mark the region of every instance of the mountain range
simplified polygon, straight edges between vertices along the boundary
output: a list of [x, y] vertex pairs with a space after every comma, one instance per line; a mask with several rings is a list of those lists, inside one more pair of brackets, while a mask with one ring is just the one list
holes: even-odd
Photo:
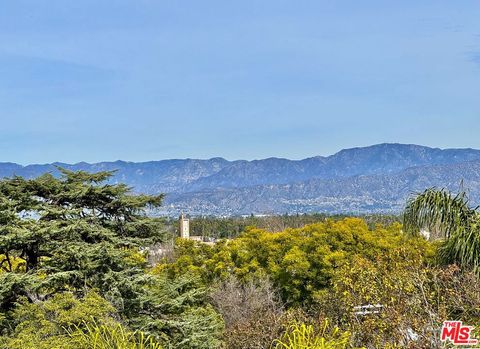
[[415, 145], [385, 143], [376, 145], [342, 150], [331, 156], [318, 156], [300, 160], [277, 158], [248, 161], [244, 160], [230, 161], [218, 157], [206, 160], [188, 159], [163, 160], [137, 163], [125, 161], [69, 164], [61, 163], [22, 166], [14, 163], [0, 163], [0, 177], [10, 177], [14, 175], [30, 178], [49, 172], [59, 175], [57, 167], [94, 172], [106, 170], [115, 172], [110, 183], [125, 183], [133, 188], [134, 192], [151, 194], [166, 193], [165, 205], [157, 214], [177, 215], [181, 211], [194, 215], [211, 215], [224, 216], [228, 215], [326, 212], [331, 213], [363, 213], [382, 212], [395, 213], [401, 211], [408, 196], [430, 187], [444, 187], [454, 191], [460, 190], [462, 185], [468, 191], [473, 205], [480, 202], [480, 150], [470, 149], [441, 149]]

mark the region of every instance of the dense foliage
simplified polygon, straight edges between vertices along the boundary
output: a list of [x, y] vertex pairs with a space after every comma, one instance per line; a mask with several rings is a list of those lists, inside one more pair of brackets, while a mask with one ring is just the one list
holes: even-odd
[[[72, 328], [88, 331], [90, 320], [101, 326], [128, 326], [132, 331], [141, 330], [152, 336], [167, 347], [184, 348], [209, 348], [217, 345], [223, 324], [218, 315], [206, 301], [206, 291], [196, 286], [194, 278], [182, 277], [171, 279], [149, 273], [147, 267], [147, 247], [165, 240], [161, 220], [146, 217], [145, 209], [161, 205], [162, 196], [131, 195], [127, 186], [103, 184], [112, 174], [108, 172], [92, 173], [62, 171], [62, 178], [56, 178], [48, 174], [30, 181], [18, 177], [0, 181], [0, 329], [4, 348], [67, 348]], [[129, 333], [127, 329], [116, 333]]]
[[[208, 229], [226, 231], [217, 236], [237, 236], [210, 244], [184, 239], [170, 241], [162, 221], [146, 216], [146, 210], [161, 204], [162, 196], [133, 195], [123, 184], [106, 184], [111, 172], [92, 173], [63, 171], [59, 179], [48, 174], [30, 181], [17, 177], [0, 181], [0, 349], [99, 349], [130, 348], [143, 349], [176, 348], [180, 349], [341, 348], [440, 348], [439, 330], [443, 321], [457, 319], [473, 325], [480, 321], [480, 292], [477, 287], [476, 211], [469, 208], [463, 196], [455, 197], [446, 192], [429, 191], [409, 202], [405, 216], [407, 235], [395, 217], [369, 217], [359, 218], [315, 216], [246, 218], [238, 220], [194, 219], [194, 230], [201, 224], [211, 224]], [[431, 242], [419, 235], [418, 230], [435, 228], [442, 240]], [[446, 251], [450, 251], [450, 259], [441, 258]]]
[[298, 229], [289, 229], [274, 234], [258, 228], [251, 228], [239, 237], [233, 240], [224, 241], [211, 246], [188, 240], [177, 240], [176, 261], [158, 265], [156, 270], [162, 270], [173, 276], [186, 274], [197, 275], [207, 283], [216, 278], [224, 278], [231, 274], [243, 280], [268, 276], [280, 291], [283, 301], [289, 304], [297, 304], [311, 303], [323, 290], [331, 285], [331, 278], [339, 268], [359, 255], [373, 261], [378, 255], [394, 254], [399, 259], [412, 258], [416, 255], [429, 256], [433, 254], [432, 247], [422, 238], [408, 238], [400, 233], [400, 224], [395, 224], [387, 228], [369, 229], [363, 220], [355, 218], [348, 218], [338, 221], [328, 220], [323, 223], [312, 224]]
[[[210, 285], [217, 280], [222, 280], [223, 296], [213, 304], [226, 320], [225, 339], [228, 348], [237, 348], [229, 339], [241, 336], [245, 339], [241, 348], [268, 348], [272, 341], [264, 332], [275, 333], [280, 342], [292, 335], [297, 341], [302, 333], [315, 343], [333, 343], [331, 347], [402, 348], [432, 348], [441, 347], [439, 335], [443, 320], [458, 319], [475, 324], [480, 320], [480, 291], [476, 288], [477, 276], [454, 265], [444, 265], [438, 257], [438, 251], [446, 247], [443, 242], [429, 242], [418, 234], [404, 234], [401, 224], [394, 223], [386, 227], [379, 225], [371, 230], [363, 219], [347, 218], [341, 220], [331, 220], [274, 233], [256, 228], [249, 228], [236, 239], [222, 241], [212, 246], [188, 240], [178, 240], [173, 255], [157, 265], [154, 271], [174, 277], [187, 274], [198, 276], [204, 285]], [[350, 333], [347, 345], [342, 340], [336, 345], [333, 336], [313, 334], [312, 330], [324, 322], [320, 319], [330, 319], [332, 325]], [[241, 299], [249, 298], [251, 293], [266, 306], [252, 309], [242, 303]], [[358, 306], [378, 306], [375, 312], [359, 312]], [[265, 279], [277, 293], [277, 302], [272, 301], [272, 290], [264, 286]], [[231, 321], [232, 313], [238, 314], [247, 311], [239, 320]], [[257, 326], [259, 319], [265, 319], [262, 327]], [[239, 296], [225, 296], [233, 293]], [[214, 294], [218, 297], [218, 287]], [[318, 345], [311, 348], [322, 348]]]

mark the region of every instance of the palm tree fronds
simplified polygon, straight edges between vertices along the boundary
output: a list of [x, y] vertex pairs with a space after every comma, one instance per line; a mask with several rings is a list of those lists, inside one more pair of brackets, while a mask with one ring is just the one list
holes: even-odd
[[465, 192], [461, 192], [455, 195], [444, 189], [429, 188], [422, 193], [410, 198], [407, 202], [403, 217], [405, 231], [413, 235], [417, 234], [423, 229], [428, 231], [439, 237], [448, 239], [458, 228], [468, 226], [472, 220], [477, 214], [475, 210], [469, 207], [467, 196]]

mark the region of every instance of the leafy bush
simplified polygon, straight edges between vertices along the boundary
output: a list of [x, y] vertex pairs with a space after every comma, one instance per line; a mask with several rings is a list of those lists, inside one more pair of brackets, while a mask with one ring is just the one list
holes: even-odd
[[272, 233], [253, 227], [237, 238], [211, 247], [190, 241], [178, 241], [176, 252], [176, 260], [172, 263], [166, 262], [157, 266], [158, 270], [164, 271], [171, 275], [195, 274], [202, 278], [205, 284], [209, 284], [217, 278], [227, 278], [232, 274], [244, 282], [268, 276], [280, 293], [282, 300], [288, 305], [303, 305], [312, 303], [318, 292], [331, 286], [331, 279], [337, 269], [349, 262], [357, 255], [372, 260], [379, 256], [395, 250], [399, 259], [411, 258], [418, 255], [433, 256], [434, 250], [429, 243], [420, 238], [409, 238], [402, 233], [400, 224], [394, 224], [388, 228], [378, 227], [371, 231], [363, 220], [355, 218], [347, 218], [339, 221], [326, 220], [326, 222], [309, 225], [298, 229], [289, 229], [276, 233]]
[[95, 292], [90, 291], [83, 298], [78, 299], [71, 293], [60, 293], [45, 301], [30, 303], [25, 299], [21, 299], [21, 303], [12, 311], [4, 321], [13, 329], [9, 336], [3, 336], [0, 340], [2, 348], [15, 349], [51, 349], [55, 348], [70, 349], [78, 349], [69, 339], [68, 331], [93, 321], [100, 323], [116, 321], [116, 312], [113, 306]]
[[[467, 323], [477, 324], [480, 320], [480, 293], [477, 286], [478, 280], [474, 273], [460, 270], [456, 265], [445, 268], [437, 267], [423, 263], [421, 259], [410, 259], [400, 260], [384, 255], [372, 261], [359, 257], [339, 269], [333, 279], [333, 285], [317, 299], [317, 307], [322, 316], [330, 317], [341, 327], [349, 330], [352, 334], [352, 343], [356, 345], [364, 345], [370, 348], [434, 348], [441, 347], [439, 336], [443, 321], [459, 318]], [[363, 305], [381, 305], [378, 313], [361, 313], [354, 307]]]

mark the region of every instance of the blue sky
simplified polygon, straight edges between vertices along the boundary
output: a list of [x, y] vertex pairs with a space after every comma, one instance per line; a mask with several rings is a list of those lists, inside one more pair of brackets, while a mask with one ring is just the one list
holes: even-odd
[[385, 142], [414, 143], [442, 147], [480, 147], [480, 4], [479, 0], [327, 1], [248, 1], [86, 0], [76, 1], [54, 0], [0, 0], [0, 161], [27, 163], [95, 161], [119, 159], [137, 161], [190, 157], [199, 158], [221, 156], [231, 159], [249, 159], [273, 156], [296, 158], [330, 154], [342, 148]]

